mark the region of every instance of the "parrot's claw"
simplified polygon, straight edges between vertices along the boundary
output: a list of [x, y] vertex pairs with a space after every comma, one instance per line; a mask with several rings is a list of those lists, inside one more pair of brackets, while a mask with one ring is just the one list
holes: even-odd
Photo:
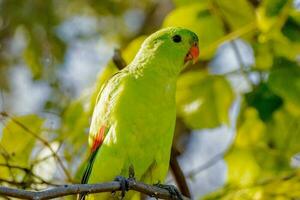
[[169, 185], [163, 184], [157, 183], [159, 184], [155, 184], [155, 186], [168, 190], [173, 200], [183, 200], [183, 197], [179, 190], [173, 185]]
[[118, 182], [120, 183], [121, 195], [122, 199], [123, 199], [126, 193], [129, 189], [129, 184], [128, 179], [122, 176], [118, 176], [113, 180]]

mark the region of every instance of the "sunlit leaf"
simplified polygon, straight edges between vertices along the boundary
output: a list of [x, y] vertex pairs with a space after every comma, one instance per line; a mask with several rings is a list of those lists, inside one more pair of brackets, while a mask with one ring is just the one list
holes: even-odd
[[269, 44], [272, 43], [268, 41], [268, 42], [257, 43], [253, 44], [253, 46], [255, 57], [255, 68], [259, 69], [260, 70], [268, 70], [272, 67], [273, 63], [273, 59], [274, 55], [272, 51], [272, 46]]
[[[163, 27], [175, 26], [184, 27], [189, 29], [193, 31], [198, 35], [199, 39], [199, 43], [200, 49], [205, 49], [214, 42], [215, 42], [224, 35], [223, 25], [220, 19], [213, 14], [212, 10], [208, 8], [208, 3], [202, 2], [198, 3], [180, 7], [171, 12], [165, 19], [164, 24], [163, 22]], [[212, 56], [213, 52], [202, 52], [200, 59], [208, 58]]]
[[262, 5], [265, 9], [266, 16], [269, 17], [277, 16], [279, 13], [283, 8], [288, 1], [289, 0], [264, 0], [262, 4]]
[[238, 128], [236, 137], [235, 141], [235, 145], [238, 147], [245, 148], [253, 148], [258, 144], [262, 142], [262, 138], [266, 128], [265, 124], [261, 120], [258, 113], [256, 109], [252, 108], [247, 108], [242, 114], [241, 118], [239, 120]]
[[299, 198], [300, 194], [300, 189], [299, 191], [300, 185], [299, 178], [300, 176], [299, 171], [294, 171], [296, 172], [283, 176], [287, 178], [278, 177], [274, 177], [274, 180], [270, 181], [264, 188], [264, 192], [266, 197], [270, 196], [272, 197], [276, 197], [276, 199], [280, 199], [285, 200], [295, 199]]
[[194, 129], [207, 128], [212, 128], [229, 122], [229, 109], [232, 104], [234, 97], [231, 87], [224, 77], [220, 76], [212, 76], [202, 71], [195, 71], [186, 73], [181, 76], [178, 81], [177, 94], [177, 108], [179, 116], [182, 117], [185, 122], [189, 127]]
[[250, 23], [253, 23], [256, 17], [255, 14], [253, 7], [248, 0], [235, 0], [234, 3], [230, 0], [215, 0], [215, 4], [217, 8], [225, 18], [226, 22], [230, 25], [231, 28], [235, 30], [236, 29], [246, 25]]
[[282, 12], [284, 12], [284, 8], [288, 5], [290, 6], [291, 5], [291, 1], [285, 0], [263, 0], [259, 8], [257, 10], [258, 27], [263, 31], [261, 32], [268, 32], [271, 34], [277, 34], [277, 32], [280, 32], [280, 26], [279, 21], [285, 19], [285, 16], [281, 16]]
[[[35, 134], [39, 135], [41, 133], [41, 129], [44, 121], [43, 119], [36, 115], [28, 115], [24, 116], [16, 117], [9, 120], [3, 130], [3, 135], [0, 142], [1, 146], [0, 153], [1, 151], [0, 158], [0, 163], [4, 164], [8, 162], [11, 165], [15, 165], [19, 166], [28, 167], [30, 155], [31, 155], [36, 139], [36, 137], [31, 134], [28, 130], [24, 129], [25, 128], [19, 125], [21, 124], [23, 125]], [[0, 167], [1, 170], [0, 177], [5, 178], [10, 174], [8, 168], [4, 167]], [[23, 171], [17, 170], [12, 170], [15, 175]]]
[[256, 161], [254, 156], [252, 152], [250, 150], [235, 148], [234, 148], [226, 155], [225, 159], [227, 164], [228, 171], [227, 172], [227, 183], [235, 185], [244, 186], [252, 184], [256, 181], [259, 176], [260, 172], [260, 168]]
[[285, 36], [280, 32], [272, 38], [273, 48], [274, 53], [275, 55], [280, 57], [284, 57], [290, 60], [296, 60], [297, 56], [299, 56], [300, 48], [300, 44], [299, 42], [291, 41], [290, 38], [289, 38]]
[[299, 172], [295, 171], [294, 173], [288, 173], [282, 176], [276, 176], [265, 180], [260, 182], [255, 183], [250, 186], [246, 187], [226, 187], [219, 191], [209, 195], [203, 199], [207, 200], [216, 200], [220, 199], [225, 200], [250, 200], [248, 199], [255, 200], [286, 200], [297, 199], [300, 195], [300, 191]]

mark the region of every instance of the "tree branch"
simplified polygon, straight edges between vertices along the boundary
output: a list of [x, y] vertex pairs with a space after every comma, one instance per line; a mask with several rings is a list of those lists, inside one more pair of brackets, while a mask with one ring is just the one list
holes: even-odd
[[[115, 181], [111, 182], [96, 184], [74, 184], [64, 185], [60, 186], [39, 191], [32, 191], [17, 189], [6, 187], [0, 186], [0, 195], [10, 197], [14, 197], [23, 199], [40, 200], [45, 199], [49, 199], [82, 193], [86, 193], [90, 194], [95, 193], [111, 192], [120, 191], [120, 183]], [[133, 179], [128, 179], [129, 189], [148, 195], [152, 197], [163, 199], [174, 199], [174, 197], [170, 194], [168, 190], [155, 186], [145, 184], [141, 182], [138, 182]], [[184, 197], [185, 200], [189, 198]]]
[[170, 165], [172, 173], [179, 188], [183, 195], [184, 195], [189, 198], [191, 198], [191, 194], [185, 177], [183, 172], [178, 162], [177, 157], [178, 155], [174, 146], [173, 144], [172, 148], [170, 161]]
[[126, 65], [126, 62], [123, 58], [121, 54], [121, 53], [120, 49], [115, 49], [114, 51], [114, 55], [113, 55], [112, 59], [117, 68], [120, 70], [126, 67], [127, 63]]

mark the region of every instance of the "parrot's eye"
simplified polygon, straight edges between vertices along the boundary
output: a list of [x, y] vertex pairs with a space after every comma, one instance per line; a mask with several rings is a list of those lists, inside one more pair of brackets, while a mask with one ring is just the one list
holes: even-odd
[[180, 35], [174, 35], [172, 38], [174, 42], [178, 43], [181, 42], [182, 39]]

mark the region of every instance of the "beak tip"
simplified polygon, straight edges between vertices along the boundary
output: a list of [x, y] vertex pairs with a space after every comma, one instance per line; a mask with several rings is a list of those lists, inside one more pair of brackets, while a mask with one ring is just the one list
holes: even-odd
[[186, 62], [190, 60], [192, 61], [192, 64], [194, 64], [198, 62], [199, 52], [198, 43], [194, 43], [191, 47], [187, 55], [186, 56], [184, 61]]

